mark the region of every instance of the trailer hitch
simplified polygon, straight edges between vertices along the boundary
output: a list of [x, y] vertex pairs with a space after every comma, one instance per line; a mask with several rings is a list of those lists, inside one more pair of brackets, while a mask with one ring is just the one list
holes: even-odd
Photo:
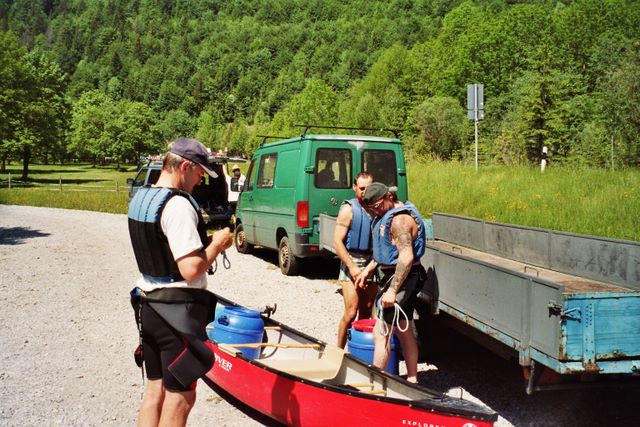
[[548, 306], [549, 313], [549, 317], [554, 316], [559, 316], [561, 320], [572, 320], [581, 321], [581, 311], [579, 307], [575, 307], [565, 311], [562, 310], [562, 306], [554, 301], [549, 301]]

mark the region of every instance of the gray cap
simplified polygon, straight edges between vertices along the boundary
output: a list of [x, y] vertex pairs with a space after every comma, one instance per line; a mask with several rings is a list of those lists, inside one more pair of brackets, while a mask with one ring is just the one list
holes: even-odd
[[371, 205], [377, 202], [386, 196], [390, 192], [397, 192], [397, 187], [393, 186], [389, 187], [382, 183], [378, 182], [375, 182], [367, 186], [363, 196], [363, 200], [366, 205]]

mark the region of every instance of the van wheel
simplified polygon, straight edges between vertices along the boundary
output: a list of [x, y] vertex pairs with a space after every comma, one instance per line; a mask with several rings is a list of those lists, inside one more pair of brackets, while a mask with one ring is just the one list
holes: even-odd
[[299, 262], [298, 258], [294, 256], [291, 247], [290, 242], [287, 236], [285, 236], [280, 240], [279, 247], [279, 264], [282, 274], [289, 276], [296, 275], [298, 270]]
[[246, 239], [246, 237], [243, 226], [242, 224], [238, 224], [235, 231], [234, 241], [236, 249], [239, 253], [246, 254], [251, 252], [253, 248], [253, 245], [249, 243]]

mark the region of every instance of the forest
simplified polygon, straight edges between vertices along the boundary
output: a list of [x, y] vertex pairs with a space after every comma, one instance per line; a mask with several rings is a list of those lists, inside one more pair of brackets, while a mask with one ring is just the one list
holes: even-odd
[[23, 162], [23, 179], [27, 179], [29, 162], [67, 162], [73, 160], [134, 162], [146, 155], [162, 152], [166, 142], [178, 136], [195, 136], [212, 149], [249, 156], [261, 140], [258, 135], [292, 136], [300, 132], [297, 123], [399, 129], [409, 157], [469, 160], [474, 156], [474, 122], [467, 118], [467, 84], [481, 83], [484, 87], [484, 119], [479, 122], [479, 154], [482, 164], [525, 165], [539, 163], [543, 145], [548, 148], [550, 162], [581, 167], [640, 167], [640, 2], [633, 0], [73, 0], [0, 0], [0, 157], [3, 169], [8, 161]]

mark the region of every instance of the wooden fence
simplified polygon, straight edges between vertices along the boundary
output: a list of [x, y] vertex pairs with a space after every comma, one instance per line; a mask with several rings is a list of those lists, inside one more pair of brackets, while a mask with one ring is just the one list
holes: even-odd
[[0, 180], [0, 189], [4, 188], [8, 188], [9, 190], [21, 188], [43, 189], [51, 191], [90, 192], [112, 192], [119, 193], [122, 189], [122, 185], [115, 179], [113, 185], [106, 184], [98, 185], [72, 184], [64, 183], [61, 175], [57, 183], [44, 184], [40, 183], [36, 184], [32, 182], [28, 182], [12, 179], [11, 174], [8, 174], [8, 179], [4, 180]]

